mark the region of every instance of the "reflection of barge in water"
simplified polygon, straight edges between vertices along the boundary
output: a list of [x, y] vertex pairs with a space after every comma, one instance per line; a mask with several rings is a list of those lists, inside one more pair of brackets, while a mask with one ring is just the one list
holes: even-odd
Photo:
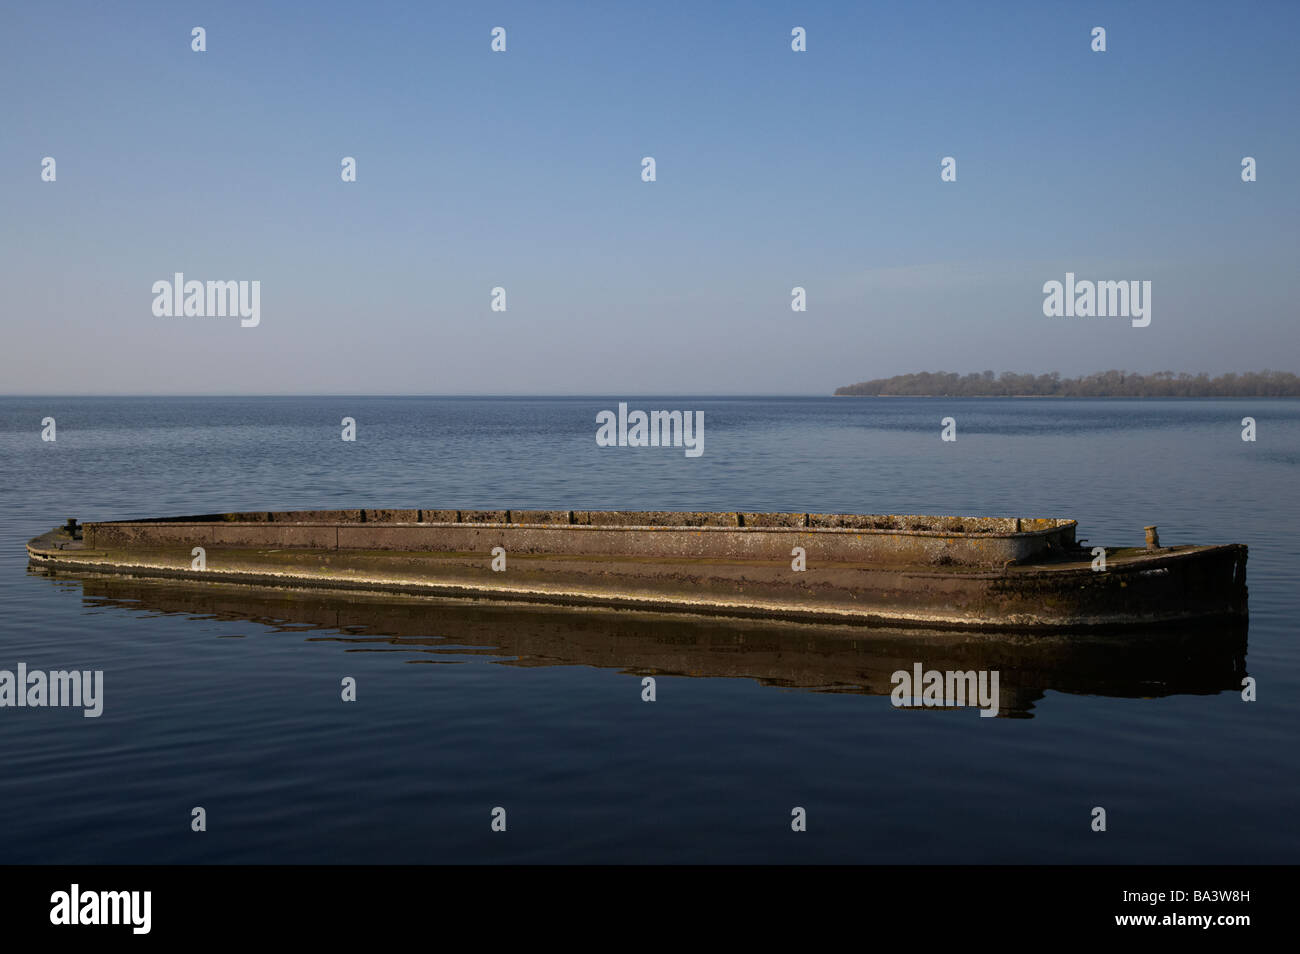
[[[894, 690], [893, 675], [917, 664], [941, 671], [999, 671], [999, 716], [1030, 718], [1048, 692], [1123, 698], [1148, 698], [1240, 692], [1246, 672], [1247, 622], [1241, 619], [1218, 626], [1102, 634], [1086, 630], [1046, 634], [980, 633], [817, 624], [792, 627], [780, 621], [697, 617], [644, 612], [366, 594], [347, 594], [242, 585], [130, 579], [115, 575], [78, 574], [70, 579], [94, 609], [180, 615], [233, 623], [250, 622], [356, 652], [388, 653], [399, 662], [464, 662], [470, 656], [518, 667], [582, 666], [617, 670], [633, 675], [752, 679], [765, 686], [817, 692], [887, 696]], [[243, 633], [222, 631], [222, 639]]]
[[[1151, 527], [1147, 548], [1107, 549], [1105, 570], [1094, 571], [1092, 551], [1075, 544], [1075, 521], [1055, 519], [679, 512], [378, 510], [239, 513], [96, 523], [53, 531], [28, 543], [30, 562], [48, 568], [177, 579], [643, 609], [791, 620], [1015, 630], [1149, 626], [1190, 621], [1240, 618], [1246, 616], [1245, 545], [1160, 547]], [[195, 548], [202, 547], [205, 568], [198, 568]]]

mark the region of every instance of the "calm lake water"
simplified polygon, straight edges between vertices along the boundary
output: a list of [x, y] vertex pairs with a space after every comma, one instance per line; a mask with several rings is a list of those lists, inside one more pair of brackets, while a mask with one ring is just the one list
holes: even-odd
[[[104, 715], [86, 720], [78, 709], [0, 709], [0, 863], [375, 862], [1295, 862], [1300, 859], [1299, 651], [1300, 401], [1225, 401], [638, 398], [631, 408], [704, 410], [706, 452], [595, 446], [595, 415], [620, 399], [345, 398], [0, 398], [0, 669], [103, 669]], [[1159, 524], [1162, 543], [1239, 542], [1249, 544], [1249, 631], [1108, 641], [909, 637], [650, 616], [376, 599], [352, 601], [262, 591], [47, 577], [27, 569], [24, 541], [71, 517], [88, 520], [247, 510], [348, 507], [763, 510], [1070, 516], [1091, 544], [1140, 545], [1144, 524]], [[1000, 668], [1007, 718], [980, 718], [976, 710], [921, 711], [892, 708], [888, 673], [918, 660], [929, 668]], [[1258, 702], [1244, 703], [1237, 687], [1246, 674], [1258, 681]], [[641, 701], [642, 675], [657, 676], [657, 702]], [[357, 679], [358, 702], [340, 701], [342, 677]], [[939, 440], [943, 416], [957, 419], [958, 441]], [[340, 441], [342, 417], [357, 419], [357, 442]], [[208, 831], [190, 831], [192, 807], [206, 808]], [[489, 830], [493, 807], [507, 809], [508, 831]], [[807, 832], [791, 832], [792, 807], [807, 809]], [[1090, 830], [1092, 807], [1107, 809], [1108, 831]], [[41, 441], [41, 419], [57, 418], [57, 442]], [[1258, 441], [1241, 441], [1242, 417], [1258, 421]]]

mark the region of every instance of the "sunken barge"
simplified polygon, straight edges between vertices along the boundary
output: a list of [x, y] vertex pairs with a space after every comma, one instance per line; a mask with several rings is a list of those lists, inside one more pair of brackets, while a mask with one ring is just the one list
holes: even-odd
[[1074, 519], [726, 512], [360, 509], [235, 513], [77, 524], [75, 520], [27, 543], [29, 562], [50, 572], [239, 583], [313, 590], [376, 592], [581, 606], [595, 606], [797, 621], [986, 630], [1062, 631], [1080, 628], [1128, 628], [1244, 619], [1247, 613], [1246, 545], [1160, 545], [1154, 527], [1147, 527], [1147, 546], [1099, 549], [1079, 545]]

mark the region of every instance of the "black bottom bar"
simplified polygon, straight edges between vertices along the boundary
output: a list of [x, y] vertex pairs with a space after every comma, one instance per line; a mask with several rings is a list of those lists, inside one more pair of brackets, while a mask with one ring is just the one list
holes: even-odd
[[273, 866], [141, 867], [0, 867], [0, 917], [7, 939], [36, 935], [53, 940], [61, 934], [94, 944], [103, 939], [242, 940], [284, 933], [298, 942], [380, 938], [399, 931], [434, 937], [499, 940], [504, 932], [535, 938], [657, 938], [669, 944], [708, 925], [727, 932], [730, 943], [747, 934], [816, 936], [911, 937], [917, 942], [1026, 939], [1099, 935], [1173, 939], [1198, 934], [1230, 942], [1256, 927], [1284, 927], [1295, 869], [1287, 867], [979, 867], [493, 867], [279, 867]]

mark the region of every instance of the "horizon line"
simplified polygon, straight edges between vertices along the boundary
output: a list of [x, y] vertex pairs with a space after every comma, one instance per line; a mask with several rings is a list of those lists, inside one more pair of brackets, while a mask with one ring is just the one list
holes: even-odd
[[780, 392], [762, 393], [724, 393], [652, 392], [614, 396], [607, 394], [492, 393], [486, 392], [448, 393], [369, 393], [363, 392], [319, 393], [57, 393], [0, 393], [0, 399], [63, 399], [82, 398], [105, 399], [164, 399], [168, 398], [201, 399], [259, 398], [265, 399], [303, 398], [421, 399], [530, 399], [613, 400], [622, 402], [652, 398], [752, 399], [795, 398], [813, 399], [824, 398], [845, 399], [884, 398], [892, 400], [914, 398], [971, 399], [986, 400], [1009, 399], [1080, 400], [1255, 400], [1298, 399], [1300, 395], [1152, 395], [970, 394], [852, 394]]

